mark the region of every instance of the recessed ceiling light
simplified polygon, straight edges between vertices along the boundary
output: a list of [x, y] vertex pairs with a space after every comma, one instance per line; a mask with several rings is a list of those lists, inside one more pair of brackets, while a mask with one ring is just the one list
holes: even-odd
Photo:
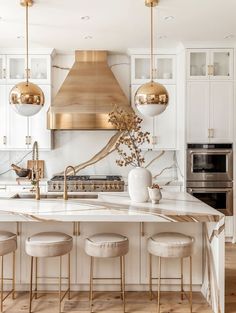
[[227, 35], [223, 38], [226, 39], [230, 39], [234, 38], [234, 35], [232, 34], [228, 34], [230, 35]]
[[82, 20], [86, 21], [90, 19], [90, 16], [82, 16], [81, 19]]
[[24, 39], [24, 36], [20, 35], [19, 35], [15, 38], [20, 39]]
[[83, 38], [86, 40], [91, 40], [93, 37], [89, 35], [88, 35]]
[[175, 19], [175, 17], [171, 15], [169, 16], [164, 16], [163, 20], [164, 19], [166, 21], [170, 21]]

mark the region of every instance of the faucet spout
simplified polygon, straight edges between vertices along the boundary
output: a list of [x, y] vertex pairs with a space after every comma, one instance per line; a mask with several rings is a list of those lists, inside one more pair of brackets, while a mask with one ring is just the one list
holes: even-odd
[[64, 200], [68, 200], [68, 193], [67, 178], [67, 174], [68, 170], [72, 169], [75, 176], [76, 174], [76, 172], [74, 167], [72, 166], [67, 166], [64, 172], [64, 194], [63, 196]]

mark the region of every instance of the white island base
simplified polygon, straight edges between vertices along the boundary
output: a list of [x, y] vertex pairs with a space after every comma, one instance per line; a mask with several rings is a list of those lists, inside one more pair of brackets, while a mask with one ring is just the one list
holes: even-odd
[[[8, 199], [0, 199], [0, 209], [1, 229], [19, 233], [18, 239], [17, 262], [17, 290], [29, 290], [29, 269], [30, 259], [25, 253], [24, 243], [28, 236], [41, 231], [62, 231], [74, 236], [74, 246], [71, 257], [72, 283], [72, 290], [79, 291], [89, 289], [89, 258], [84, 251], [84, 239], [93, 234], [101, 232], [112, 232], [119, 233], [128, 237], [130, 241], [130, 250], [126, 258], [126, 290], [148, 290], [148, 257], [146, 245], [148, 237], [158, 232], [169, 231], [181, 232], [195, 237], [195, 252], [193, 258], [193, 290], [202, 292], [204, 296], [211, 306], [214, 313], [224, 313], [224, 216], [218, 212], [186, 193], [164, 193], [162, 203], [154, 205], [150, 203], [140, 204], [132, 204], [125, 193], [100, 194], [98, 199], [82, 200], [67, 200], [69, 201], [46, 199], [38, 201], [31, 199], [14, 199], [12, 195], [5, 195]], [[95, 263], [95, 275], [99, 277], [119, 277], [119, 262], [115, 259], [102, 259]], [[39, 261], [39, 270], [40, 276], [48, 276], [57, 275], [57, 257]], [[163, 260], [162, 275], [166, 277], [178, 277], [180, 273], [180, 263], [178, 259]], [[97, 281], [96, 290], [119, 290], [119, 284], [116, 280], [112, 281]], [[176, 280], [163, 281], [162, 290], [181, 290]], [[43, 281], [38, 286], [45, 290], [58, 290], [57, 281], [53, 280], [48, 282]], [[185, 289], [189, 289], [189, 266], [187, 258], [184, 263]], [[11, 266], [10, 256], [8, 261], [6, 257], [4, 273], [10, 276]], [[157, 263], [153, 266], [154, 274], [157, 267]], [[66, 272], [67, 266], [62, 269]], [[67, 257], [63, 262], [67, 263]]]

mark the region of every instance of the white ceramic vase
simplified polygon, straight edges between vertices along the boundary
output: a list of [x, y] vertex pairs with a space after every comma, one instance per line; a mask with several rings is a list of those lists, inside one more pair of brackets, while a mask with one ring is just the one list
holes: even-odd
[[140, 167], [137, 167], [129, 171], [128, 178], [128, 191], [132, 202], [142, 203], [143, 202], [147, 202], [149, 199], [148, 186], [149, 188], [152, 184], [152, 176], [150, 171], [144, 168]]

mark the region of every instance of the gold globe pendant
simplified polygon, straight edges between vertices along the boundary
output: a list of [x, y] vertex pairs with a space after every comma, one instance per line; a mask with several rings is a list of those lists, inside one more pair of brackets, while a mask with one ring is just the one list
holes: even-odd
[[19, 114], [27, 117], [32, 116], [38, 113], [41, 109], [44, 104], [44, 96], [43, 92], [40, 87], [35, 84], [28, 82], [21, 82], [14, 86], [10, 92], [9, 98], [10, 102], [10, 103], [15, 111]]
[[134, 99], [135, 105], [140, 113], [145, 116], [153, 117], [160, 114], [165, 111], [169, 101], [169, 97], [168, 93], [166, 89], [163, 85], [153, 81], [151, 81], [139, 87], [135, 94]]

